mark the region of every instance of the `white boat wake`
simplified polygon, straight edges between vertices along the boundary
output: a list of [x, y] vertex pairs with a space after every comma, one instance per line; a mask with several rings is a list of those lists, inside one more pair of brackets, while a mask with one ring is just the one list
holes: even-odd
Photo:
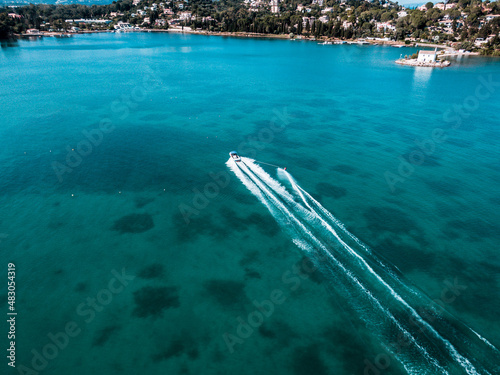
[[290, 191], [273, 178], [251, 159], [242, 157], [240, 162], [228, 160], [227, 165], [241, 181], [267, 208], [284, 231], [289, 234], [294, 242], [318, 268], [331, 284], [333, 288], [345, 298], [370, 330], [388, 351], [399, 361], [409, 374], [500, 374], [500, 352], [483, 337], [445, 311], [422, 292], [408, 283], [395, 268], [382, 261], [365, 245], [345, 228], [346, 227], [299, 185], [288, 172], [279, 168], [279, 173], [290, 187]]

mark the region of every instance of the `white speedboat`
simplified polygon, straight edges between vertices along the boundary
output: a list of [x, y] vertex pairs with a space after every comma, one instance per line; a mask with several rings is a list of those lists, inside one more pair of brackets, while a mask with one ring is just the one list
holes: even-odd
[[240, 162], [241, 160], [241, 159], [237, 153], [236, 151], [231, 151], [229, 154], [232, 160], [234, 160], [236, 162]]

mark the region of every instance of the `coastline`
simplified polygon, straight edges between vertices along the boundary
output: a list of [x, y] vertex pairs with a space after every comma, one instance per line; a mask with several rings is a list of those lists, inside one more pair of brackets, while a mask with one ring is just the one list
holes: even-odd
[[292, 39], [289, 35], [285, 34], [265, 34], [245, 32], [213, 32], [207, 31], [189, 30], [177, 28], [171, 28], [167, 29], [144, 29], [140, 31], [147, 32], [163, 32], [170, 33], [168, 32], [180, 33], [195, 34], [199, 35], [216, 36], [241, 37], [242, 38], [259, 38], [282, 39]]
[[447, 67], [451, 65], [450, 61], [446, 60], [433, 62], [420, 62], [416, 60], [418, 59], [399, 59], [395, 61], [396, 64], [409, 66], [418, 67], [433, 67], [442, 68]]
[[[161, 29], [142, 29], [143, 32], [168, 32], [192, 34], [200, 35], [213, 36], [238, 37], [241, 38], [258, 38], [290, 40], [295, 40], [319, 42], [329, 41], [330, 42], [338, 42], [342, 41], [351, 44], [358, 44], [359, 39], [349, 40], [345, 40], [337, 38], [330, 38], [324, 37], [320, 38], [300, 36], [300, 39], [296, 35], [292, 37], [288, 34], [266, 34], [246, 32], [215, 32], [194, 30], [175, 28], [170, 28], [165, 30]], [[371, 45], [400, 45], [402, 42], [393, 41], [365, 40]], [[403, 46], [406, 47], [413, 47], [413, 44]], [[445, 45], [439, 48], [447, 48]]]
[[[336, 38], [322, 37], [318, 38], [293, 35], [287, 34], [266, 34], [246, 32], [214, 32], [197, 30], [193, 30], [186, 27], [184, 29], [172, 27], [168, 29], [144, 29], [133, 31], [134, 32], [161, 33], [181, 33], [199, 35], [244, 38], [275, 39], [309, 41], [323, 44], [320, 42], [330, 42], [333, 44], [341, 44], [337, 42], [342, 42], [342, 44], [391, 46], [401, 48], [409, 47], [438, 48], [445, 52], [440, 56], [482, 56], [476, 52], [463, 53], [456, 50], [452, 47], [445, 45], [416, 42], [402, 45], [401, 41], [368, 39], [360, 38], [359, 39], [347, 40]], [[35, 34], [14, 34], [14, 37], [19, 38], [61, 37], [71, 37], [74, 35], [85, 34], [108, 33], [114, 33], [114, 30], [82, 30], [77, 32], [42, 32]], [[396, 62], [401, 65], [417, 65]]]

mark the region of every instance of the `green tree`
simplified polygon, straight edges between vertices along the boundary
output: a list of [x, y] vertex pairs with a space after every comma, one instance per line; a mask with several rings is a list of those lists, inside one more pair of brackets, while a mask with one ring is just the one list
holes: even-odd
[[13, 31], [13, 25], [14, 23], [11, 18], [7, 13], [0, 13], [0, 39], [6, 39], [10, 37]]

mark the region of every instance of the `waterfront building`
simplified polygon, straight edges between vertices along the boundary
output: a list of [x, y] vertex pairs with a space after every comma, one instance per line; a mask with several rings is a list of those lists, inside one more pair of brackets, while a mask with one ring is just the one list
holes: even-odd
[[432, 51], [426, 50], [420, 50], [418, 53], [417, 62], [426, 63], [432, 63], [436, 62], [437, 52], [437, 50]]

